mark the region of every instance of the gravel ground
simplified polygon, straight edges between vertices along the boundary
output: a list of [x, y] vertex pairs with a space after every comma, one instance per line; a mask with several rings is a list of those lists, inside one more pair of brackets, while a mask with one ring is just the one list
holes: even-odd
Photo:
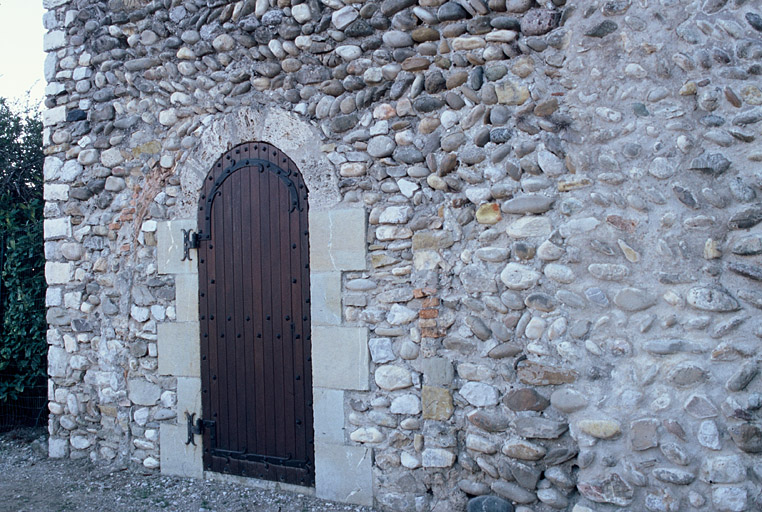
[[195, 511], [318, 512], [348, 511], [359, 512], [375, 512], [372, 508], [333, 503], [300, 494], [268, 491], [233, 484], [163, 476], [152, 472], [147, 474], [138, 468], [93, 465], [89, 460], [64, 460], [48, 459], [46, 453], [47, 439], [45, 429], [26, 429], [0, 434], [0, 511], [60, 512], [83, 511], [137, 512], [142, 511]]

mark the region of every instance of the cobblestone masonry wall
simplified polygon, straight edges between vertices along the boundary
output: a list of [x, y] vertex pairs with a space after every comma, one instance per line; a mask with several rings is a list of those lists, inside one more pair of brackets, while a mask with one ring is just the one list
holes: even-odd
[[176, 378], [158, 374], [156, 325], [176, 319], [175, 277], [157, 273], [156, 222], [194, 215], [200, 171], [183, 165], [213, 124], [246, 108], [281, 110], [322, 132], [319, 149], [332, 164], [324, 182], [342, 202], [368, 211], [368, 271], [343, 273], [341, 293], [344, 324], [369, 329], [370, 390], [345, 393], [345, 442], [372, 448], [375, 503], [384, 510], [559, 510], [740, 511], [760, 510], [762, 380], [758, 376], [762, 297], [762, 222], [760, 129], [762, 118], [762, 8], [756, 0], [552, 0], [307, 0], [190, 0], [43, 0], [46, 7], [45, 226], [48, 290], [51, 455], [111, 460], [124, 454], [148, 468], [159, 467], [159, 426], [177, 417]]

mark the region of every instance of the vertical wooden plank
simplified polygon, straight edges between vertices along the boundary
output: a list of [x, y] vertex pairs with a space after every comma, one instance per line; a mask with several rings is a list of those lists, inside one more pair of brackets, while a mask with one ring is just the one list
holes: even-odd
[[[244, 203], [249, 203], [248, 199], [243, 194], [243, 183], [246, 177], [246, 169], [241, 169], [231, 176], [233, 192], [233, 209], [232, 213], [233, 223], [232, 271], [233, 307], [229, 309], [232, 317], [230, 338], [229, 342], [234, 345], [234, 352], [235, 368], [234, 372], [236, 400], [234, 407], [236, 414], [235, 428], [236, 434], [235, 449], [239, 451], [248, 449], [246, 441], [246, 418], [247, 400], [245, 346], [243, 338], [244, 290], [246, 284], [242, 278], [244, 225], [243, 216]], [[236, 156], [238, 161], [243, 159], [240, 147]]]
[[[254, 359], [253, 364], [255, 392], [255, 409], [256, 413], [254, 434], [255, 442], [255, 453], [264, 453], [266, 442], [266, 405], [264, 356], [264, 323], [263, 298], [265, 293], [263, 288], [262, 265], [263, 256], [262, 235], [261, 202], [260, 198], [263, 175], [257, 167], [251, 171], [250, 181], [252, 189], [251, 194], [251, 235], [252, 247], [251, 251], [252, 307], [251, 315], [252, 319], [251, 326], [252, 338], [254, 342]], [[254, 144], [251, 151], [252, 156], [259, 157], [260, 145]]]
[[[294, 457], [299, 460], [304, 460], [306, 455], [304, 433], [304, 394], [303, 385], [304, 373], [301, 364], [302, 355], [301, 302], [302, 297], [301, 288], [303, 284], [301, 276], [301, 256], [299, 249], [300, 211], [297, 206], [289, 215], [289, 244], [288, 248], [289, 256], [290, 298], [292, 318], [291, 323], [294, 327], [289, 342], [291, 351], [289, 361], [292, 374], [292, 387], [293, 391], [292, 410], [293, 437], [292, 442]], [[293, 174], [292, 162], [284, 156], [283, 167]], [[298, 178], [294, 180], [298, 187]]]
[[[200, 364], [202, 388], [202, 416], [208, 416], [211, 407], [209, 389], [209, 321], [208, 317], [210, 305], [208, 290], [208, 275], [209, 243], [201, 244], [197, 252], [199, 260], [199, 311], [200, 355], [201, 359]], [[203, 438], [204, 451], [202, 455], [204, 469], [211, 469], [211, 455], [210, 450], [211, 440], [209, 432], [205, 432]], [[205, 207], [205, 194], [202, 194], [197, 219], [198, 226], [204, 226], [207, 214]], [[181, 421], [185, 419], [180, 417]]]
[[[262, 315], [263, 373], [265, 414], [264, 429], [264, 444], [262, 454], [270, 455], [275, 441], [275, 434], [272, 421], [276, 413], [275, 403], [272, 391], [275, 370], [273, 358], [272, 299], [272, 290], [273, 264], [271, 252], [272, 242], [272, 220], [269, 216], [270, 204], [270, 173], [263, 169], [260, 175], [259, 203], [260, 207], [260, 218], [262, 222], [262, 228], [260, 232], [262, 242], [261, 251], [262, 256], [260, 274], [262, 285]], [[267, 148], [265, 144], [259, 144], [259, 158], [266, 158]], [[270, 469], [266, 474], [268, 478], [272, 478]]]
[[[226, 274], [228, 235], [226, 228], [229, 224], [229, 219], [227, 214], [228, 191], [221, 185], [215, 198], [212, 218], [213, 222], [216, 242], [214, 246], [216, 250], [216, 266], [214, 286], [217, 298], [217, 305], [215, 314], [217, 359], [218, 363], [213, 379], [218, 382], [218, 412], [217, 417], [218, 447], [227, 450], [231, 449], [230, 440], [230, 416], [228, 396], [228, 356], [226, 348], [226, 336], [227, 332], [225, 318], [227, 309], [226, 304]], [[229, 154], [226, 154], [223, 160], [223, 171], [229, 164]]]
[[[224, 324], [221, 320], [224, 313], [224, 288], [219, 284], [224, 283], [224, 235], [223, 212], [225, 197], [212, 189], [214, 196], [211, 214], [212, 236], [210, 243], [210, 250], [214, 251], [214, 263], [213, 272], [209, 279], [210, 292], [215, 298], [215, 307], [210, 313], [210, 322], [213, 330], [210, 334], [210, 341], [213, 345], [214, 361], [210, 367], [211, 373], [210, 377], [213, 390], [212, 420], [217, 422], [216, 428], [217, 434], [217, 446], [221, 448], [227, 448], [226, 443], [225, 419], [223, 412], [225, 390], [220, 375], [224, 369], [225, 361], [225, 356], [220, 337]], [[221, 162], [223, 169], [226, 163], [224, 156]], [[215, 182], [219, 175], [215, 176]]]
[[[282, 340], [283, 336], [282, 327], [282, 296], [281, 285], [283, 278], [283, 272], [280, 254], [281, 235], [280, 194], [281, 183], [272, 170], [269, 174], [269, 196], [271, 200], [269, 207], [270, 229], [271, 242], [270, 253], [273, 280], [272, 285], [272, 308], [273, 330], [271, 341], [273, 349], [272, 356], [273, 377], [272, 381], [272, 399], [275, 405], [272, 423], [275, 436], [268, 452], [276, 456], [282, 455], [283, 451], [285, 432], [283, 417], [283, 405], [285, 401], [285, 396], [283, 386], [283, 351]], [[268, 160], [273, 161], [273, 147], [268, 146]]]
[[[293, 220], [298, 218], [298, 210], [292, 210], [292, 196], [287, 186], [281, 180], [281, 205], [279, 210], [283, 221], [281, 247], [281, 259], [283, 263], [283, 278], [282, 283], [283, 289], [284, 321], [283, 357], [285, 402], [284, 407], [284, 418], [286, 438], [285, 454], [298, 459], [296, 416], [297, 398], [296, 393], [296, 373], [294, 367], [294, 341], [296, 330], [293, 299], [295, 288], [292, 255], [293, 251], [292, 246]], [[280, 150], [276, 151], [278, 165], [284, 173], [289, 173], [289, 168], [287, 158]]]
[[[256, 453], [256, 422], [257, 410], [255, 374], [255, 348], [256, 338], [252, 321], [253, 307], [256, 283], [252, 272], [253, 250], [253, 233], [257, 233], [258, 226], [255, 226], [253, 211], [256, 207], [252, 197], [252, 181], [255, 176], [256, 170], [250, 166], [239, 172], [245, 172], [242, 181], [242, 220], [244, 228], [242, 240], [241, 281], [244, 287], [242, 321], [242, 336], [244, 345], [243, 362], [245, 366], [245, 380], [241, 383], [246, 389], [245, 439], [247, 451]], [[252, 144], [245, 144], [245, 157], [250, 159]]]
[[301, 268], [302, 284], [301, 288], [302, 320], [302, 348], [303, 352], [301, 360], [304, 376], [303, 380], [305, 420], [305, 439], [307, 456], [310, 463], [308, 478], [311, 486], [314, 481], [314, 439], [313, 416], [312, 373], [311, 348], [311, 309], [309, 251], [309, 204], [305, 187], [302, 211], [300, 213], [300, 234]]
[[[279, 234], [278, 257], [280, 264], [280, 299], [282, 334], [279, 343], [281, 350], [281, 362], [282, 412], [279, 418], [279, 426], [282, 433], [280, 449], [281, 456], [294, 456], [294, 398], [293, 385], [294, 379], [292, 362], [291, 303], [290, 235], [290, 194], [283, 180], [279, 178], [277, 183], [278, 189], [277, 195], [279, 199], [276, 213], [279, 219]], [[277, 166], [284, 170], [281, 166], [283, 154], [273, 147], [272, 158]]]

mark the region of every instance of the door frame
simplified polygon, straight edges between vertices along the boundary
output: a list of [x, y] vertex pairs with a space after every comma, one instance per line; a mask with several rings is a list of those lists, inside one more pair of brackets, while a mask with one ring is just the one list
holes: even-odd
[[[159, 221], [156, 229], [158, 274], [174, 278], [176, 294], [175, 318], [158, 325], [157, 342], [159, 365], [158, 378], [170, 378], [176, 381], [176, 417], [160, 424], [161, 473], [201, 478], [226, 478], [268, 488], [293, 488], [329, 500], [371, 506], [374, 499], [372, 449], [349, 440], [346, 431], [346, 394], [370, 390], [370, 378], [367, 328], [349, 324], [343, 320], [341, 300], [343, 272], [367, 272], [367, 213], [360, 203], [341, 203], [338, 188], [338, 172], [317, 143], [324, 137], [317, 129], [293, 115], [280, 109], [248, 107], [233, 114], [221, 115], [201, 134], [199, 143], [177, 166], [185, 200], [170, 215], [175, 220]], [[191, 260], [183, 260], [183, 230], [198, 228], [195, 216], [201, 183], [212, 163], [228, 149], [240, 143], [254, 140], [272, 143], [292, 159], [301, 172], [310, 195], [309, 209], [313, 402], [315, 456], [315, 488], [307, 488], [203, 472], [201, 437], [196, 435], [196, 444], [187, 445], [186, 413], [202, 416], [201, 395], [198, 304], [198, 272], [196, 250], [190, 250]]]

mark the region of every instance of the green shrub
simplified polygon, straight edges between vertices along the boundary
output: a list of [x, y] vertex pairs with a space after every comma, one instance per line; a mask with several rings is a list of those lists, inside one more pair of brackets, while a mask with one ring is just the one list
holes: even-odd
[[2, 266], [0, 270], [0, 401], [17, 398], [26, 388], [43, 383], [46, 375], [46, 359], [45, 280], [44, 275], [42, 173], [43, 156], [42, 147], [42, 127], [38, 115], [30, 110], [15, 113], [4, 100], [0, 97], [0, 247]]

